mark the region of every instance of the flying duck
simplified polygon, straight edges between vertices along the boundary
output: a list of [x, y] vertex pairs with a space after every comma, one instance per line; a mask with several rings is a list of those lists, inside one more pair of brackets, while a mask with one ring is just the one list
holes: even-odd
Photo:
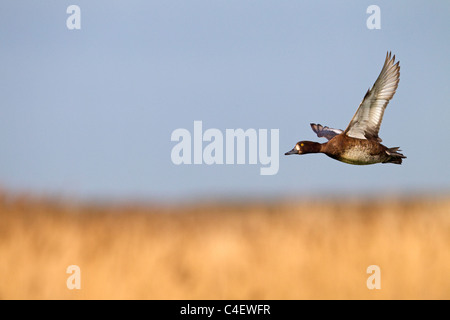
[[348, 126], [345, 130], [335, 129], [318, 124], [310, 123], [311, 127], [318, 137], [324, 137], [329, 141], [322, 144], [317, 142], [305, 141], [298, 142], [292, 150], [284, 155], [315, 153], [323, 153], [332, 158], [345, 163], [356, 165], [366, 165], [380, 163], [388, 163], [401, 164], [405, 156], [399, 152], [399, 147], [389, 148], [380, 143], [382, 141], [378, 135], [384, 112], [389, 102], [395, 93], [399, 83], [400, 69], [399, 62], [395, 63], [395, 54], [391, 59], [391, 53], [388, 52], [382, 69], [372, 88], [368, 90]]

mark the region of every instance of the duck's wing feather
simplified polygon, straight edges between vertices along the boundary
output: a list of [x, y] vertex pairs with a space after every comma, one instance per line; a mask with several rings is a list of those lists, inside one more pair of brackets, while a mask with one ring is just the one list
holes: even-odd
[[344, 130], [330, 128], [326, 126], [324, 128], [322, 125], [318, 124], [310, 123], [312, 130], [316, 133], [318, 137], [324, 137], [329, 140], [330, 140], [337, 135], [341, 134], [343, 131]]
[[399, 83], [400, 69], [399, 62], [395, 63], [395, 54], [391, 59], [391, 53], [388, 51], [384, 65], [379, 75], [372, 88], [368, 90], [351, 121], [345, 131], [346, 136], [362, 139], [375, 139], [382, 141], [378, 136], [379, 131], [385, 109], [395, 93]]

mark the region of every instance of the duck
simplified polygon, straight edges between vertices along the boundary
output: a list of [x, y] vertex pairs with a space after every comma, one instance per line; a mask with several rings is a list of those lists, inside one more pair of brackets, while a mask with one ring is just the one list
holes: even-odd
[[323, 125], [312, 123], [309, 125], [319, 138], [325, 138], [329, 141], [322, 143], [310, 141], [299, 141], [292, 150], [285, 153], [285, 155], [300, 155], [314, 153], [322, 153], [333, 159], [349, 164], [356, 165], [368, 165], [380, 163], [385, 163], [402, 164], [402, 160], [406, 158], [400, 151], [400, 147], [393, 147], [389, 148], [381, 144], [382, 140], [378, 135], [385, 110], [389, 102], [394, 95], [397, 89], [400, 77], [400, 68], [399, 61], [395, 62], [395, 54], [393, 57], [391, 52], [387, 52], [385, 62], [379, 75], [372, 88], [369, 88], [352, 119], [345, 130], [331, 128]]

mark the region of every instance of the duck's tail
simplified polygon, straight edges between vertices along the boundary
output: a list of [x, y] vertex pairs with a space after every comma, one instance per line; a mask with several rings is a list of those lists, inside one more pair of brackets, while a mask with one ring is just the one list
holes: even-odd
[[384, 163], [389, 163], [402, 164], [402, 159], [407, 158], [403, 154], [398, 151], [401, 151], [398, 146], [393, 148], [388, 148], [386, 151], [386, 152], [389, 157], [388, 159], [383, 162]]

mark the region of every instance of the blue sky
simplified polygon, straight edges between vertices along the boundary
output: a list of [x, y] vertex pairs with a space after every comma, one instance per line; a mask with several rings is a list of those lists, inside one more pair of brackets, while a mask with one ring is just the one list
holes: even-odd
[[[450, 2], [443, 1], [204, 1], [6, 1], [0, 3], [0, 155], [0, 185], [3, 189], [21, 192], [92, 199], [134, 199], [171, 201], [215, 197], [256, 198], [369, 193], [448, 192], [450, 188], [450, 156], [448, 123], [450, 119], [450, 43]], [[400, 62], [401, 70], [399, 88], [387, 108], [380, 132], [384, 144], [390, 147], [400, 146], [407, 158], [401, 166], [393, 165], [353, 166], [338, 162], [323, 155], [283, 156], [300, 140], [320, 141], [310, 129], [309, 122], [345, 129], [368, 88], [374, 83], [381, 69], [387, 51], [392, 51]], [[271, 176], [260, 176], [260, 165], [174, 165], [171, 160], [172, 132], [179, 128], [193, 129], [195, 120], [202, 120], [204, 130], [214, 127], [225, 133], [226, 129], [279, 129], [279, 172]], [[370, 30], [366, 27], [367, 7], [374, 4], [381, 8], [381, 30]], [[81, 30], [67, 30], [67, 6], [77, 4], [81, 10]]]

